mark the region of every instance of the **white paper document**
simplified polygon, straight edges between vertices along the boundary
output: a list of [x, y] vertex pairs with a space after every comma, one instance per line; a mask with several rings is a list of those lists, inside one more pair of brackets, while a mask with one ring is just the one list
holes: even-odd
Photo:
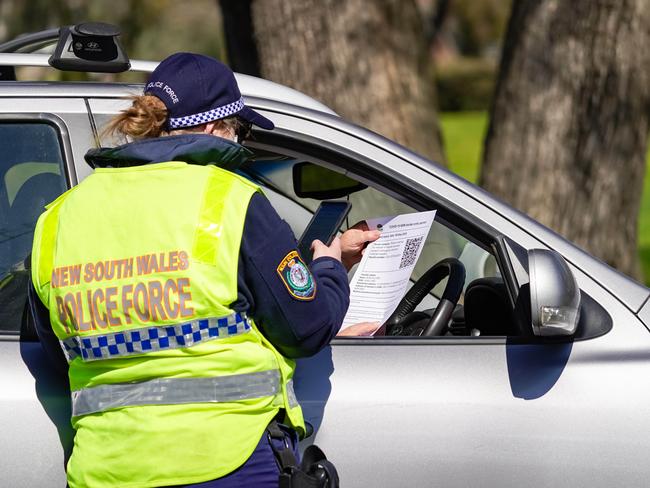
[[384, 323], [394, 311], [406, 292], [412, 272], [419, 257], [435, 217], [436, 210], [375, 219], [370, 219], [366, 221], [370, 230], [379, 229], [382, 233], [379, 239], [369, 244], [350, 284], [350, 306], [343, 322], [342, 329], [361, 322], [377, 322]]

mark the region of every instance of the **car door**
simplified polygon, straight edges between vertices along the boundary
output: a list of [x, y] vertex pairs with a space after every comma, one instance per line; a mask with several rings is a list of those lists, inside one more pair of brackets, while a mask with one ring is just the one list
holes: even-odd
[[2, 363], [0, 370], [0, 414], [3, 419], [3, 441], [0, 446], [3, 471], [3, 484], [7, 486], [65, 486], [65, 460], [72, 447], [69, 393], [66, 379], [53, 371], [35, 335], [26, 306], [27, 284], [29, 276], [31, 244], [35, 222], [47, 204], [76, 182], [75, 161], [92, 142], [89, 120], [84, 101], [80, 98], [0, 97], [0, 355]]
[[[542, 227], [454, 176], [427, 165], [421, 158], [375, 135], [328, 116], [262, 101], [256, 107], [277, 124], [275, 132], [258, 134], [252, 148], [288, 155], [345, 172], [415, 210], [437, 210], [449, 227], [490, 250], [509, 285], [513, 304], [527, 277], [526, 249], [557, 247], [567, 258], [582, 290], [581, 334], [574, 340], [543, 342], [531, 337], [407, 337], [339, 338], [315, 357], [299, 361], [295, 382], [297, 395], [315, 432], [306, 442], [318, 443], [338, 466], [345, 486], [519, 486], [526, 483], [538, 486], [644, 486], [649, 474], [644, 458], [648, 446], [649, 355], [650, 334], [634, 313], [636, 296], [639, 307], [648, 291], [610, 272]], [[604, 285], [591, 277], [600, 275], [610, 277]]]

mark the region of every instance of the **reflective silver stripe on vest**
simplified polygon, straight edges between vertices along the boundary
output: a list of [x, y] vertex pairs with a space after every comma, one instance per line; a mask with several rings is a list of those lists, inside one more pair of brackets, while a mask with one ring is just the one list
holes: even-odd
[[74, 336], [60, 342], [69, 362], [79, 356], [85, 361], [91, 361], [116, 358], [184, 347], [189, 347], [212, 340], [230, 337], [248, 332], [252, 329], [245, 314], [235, 313], [219, 318], [206, 318], [176, 325], [154, 326], [99, 335], [87, 336]]
[[115, 408], [148, 405], [160, 405], [198, 403], [231, 402], [277, 395], [281, 391], [280, 382], [280, 373], [277, 369], [262, 372], [205, 378], [162, 378], [139, 383], [108, 384], [79, 390], [72, 392], [72, 415], [77, 416], [100, 412]]
[[290, 408], [293, 408], [299, 405], [299, 404], [296, 397], [292, 379], [288, 381], [286, 386], [287, 392], [288, 403]]

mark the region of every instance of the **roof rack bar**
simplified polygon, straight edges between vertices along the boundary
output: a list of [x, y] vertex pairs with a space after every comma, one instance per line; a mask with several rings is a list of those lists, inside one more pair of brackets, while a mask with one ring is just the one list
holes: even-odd
[[32, 46], [33, 50], [37, 50], [54, 41], [58, 40], [59, 34], [59, 28], [50, 29], [23, 35], [9, 41], [0, 44], [0, 53], [14, 53], [22, 48]]
[[[48, 62], [50, 55], [46, 54], [9, 53], [4, 53], [0, 52], [0, 66], [13, 66], [18, 67], [23, 66], [46, 67], [51, 68]], [[131, 60], [131, 65], [130, 72], [142, 72], [149, 73], [153, 71], [159, 63], [155, 61]]]

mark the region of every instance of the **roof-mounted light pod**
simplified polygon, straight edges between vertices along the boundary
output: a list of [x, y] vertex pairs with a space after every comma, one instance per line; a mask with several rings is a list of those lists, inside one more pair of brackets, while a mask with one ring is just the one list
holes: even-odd
[[48, 61], [51, 66], [60, 70], [90, 72], [104, 72], [115, 73], [127, 71], [131, 66], [127, 55], [120, 43], [118, 37], [120, 33], [119, 28], [110, 24], [102, 23], [83, 23], [60, 29], [58, 42], [54, 52]]

